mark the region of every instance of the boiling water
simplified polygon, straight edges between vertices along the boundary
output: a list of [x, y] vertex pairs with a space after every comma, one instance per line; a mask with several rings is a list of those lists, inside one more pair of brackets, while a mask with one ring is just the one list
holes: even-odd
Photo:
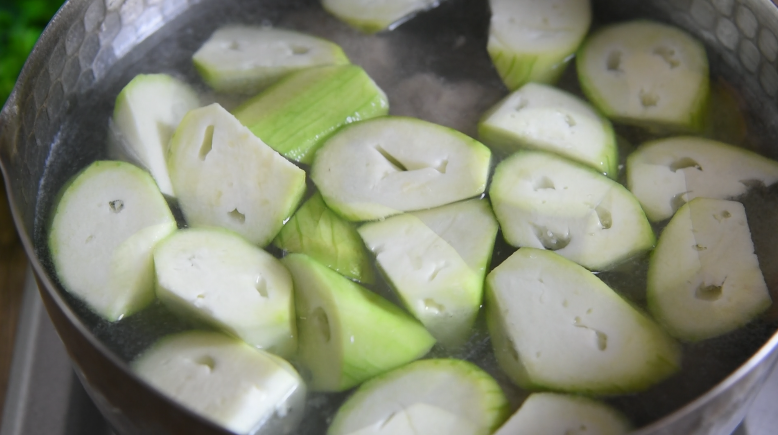
[[[303, 31], [338, 43], [354, 63], [361, 65], [389, 97], [392, 115], [412, 116], [451, 127], [475, 137], [478, 118], [508, 93], [493, 68], [486, 50], [489, 14], [485, 0], [449, 0], [433, 10], [421, 14], [391, 32], [370, 36], [357, 33], [324, 12], [316, 1], [284, 0], [257, 2], [230, 0], [205, 0], [139, 45], [110, 69], [109, 73], [68, 109], [68, 116], [56, 138], [41, 187], [38, 216], [48, 215], [54, 197], [62, 183], [93, 160], [105, 158], [105, 144], [115, 96], [135, 74], [164, 72], [180, 78], [199, 89], [205, 100], [217, 101], [229, 109], [239, 103], [243, 98], [214, 95], [201, 81], [192, 66], [191, 56], [216, 28], [231, 22], [270, 25]], [[625, 413], [638, 428], [660, 418], [709, 390], [746, 360], [772, 335], [778, 324], [776, 310], [770, 312], [741, 330], [700, 343], [684, 345], [683, 369], [677, 375], [643, 393], [605, 399]], [[82, 303], [63, 292], [66, 299], [99, 339], [121, 358], [129, 362], [161, 336], [193, 328], [157, 303], [143, 311], [114, 323], [105, 322], [88, 310]], [[747, 131], [735, 111], [748, 111], [724, 77], [728, 75], [712, 58], [712, 76], [717, 130], [705, 132], [710, 137], [761, 151], [768, 141], [757, 118], [748, 117]], [[769, 288], [778, 289], [778, 241], [773, 222], [778, 213], [778, 195], [775, 189], [761, 188], [743, 197], [756, 249]], [[515, 410], [528, 393], [514, 386], [496, 365], [482, 315], [467, 346], [453, 354], [434, 347], [430, 356], [466, 358], [485, 369], [500, 382]], [[631, 260], [611, 271], [599, 273], [600, 278], [636, 305], [644, 307], [647, 263], [644, 257]], [[330, 418], [347, 394], [311, 394], [300, 434], [323, 434]], [[640, 142], [654, 137], [636, 128], [615, 126], [620, 138], [621, 159]], [[35, 227], [36, 250], [54, 277], [46, 248], [44, 220], [40, 218]], [[498, 236], [491, 266], [495, 267], [516, 250]], [[573, 66], [567, 70], [559, 86], [581, 96]], [[595, 25], [631, 17], [596, 14]], [[372, 289], [395, 300], [385, 282]], [[628, 14], [648, 13], [637, 8]]]

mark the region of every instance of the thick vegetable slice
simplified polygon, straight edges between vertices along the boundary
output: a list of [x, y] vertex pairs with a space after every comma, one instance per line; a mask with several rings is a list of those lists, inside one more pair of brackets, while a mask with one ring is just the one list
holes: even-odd
[[266, 246], [281, 229], [285, 220], [293, 213], [305, 190], [305, 172], [286, 160], [255, 136], [217, 103], [189, 112], [184, 118], [172, 138], [168, 161], [171, 178], [183, 213], [190, 226], [218, 226], [233, 230], [251, 242], [260, 246]]
[[156, 243], [176, 230], [176, 222], [152, 177], [146, 172], [128, 163], [109, 161], [97, 161], [83, 170], [64, 186], [55, 205], [49, 232], [48, 242], [52, 260], [60, 282], [66, 290], [83, 300], [96, 312], [109, 321], [118, 320], [143, 308], [154, 300], [154, 271], [152, 251]]
[[702, 198], [696, 198], [679, 209], [664, 230], [649, 264], [647, 295], [649, 309], [656, 319], [673, 335], [684, 340], [695, 341], [714, 337], [734, 330], [750, 321], [770, 306], [772, 302], [756, 257], [743, 205], [737, 202]]
[[306, 387], [293, 367], [281, 358], [249, 346], [237, 339], [210, 332], [191, 331], [162, 338], [132, 363], [133, 370], [143, 379], [163, 393], [191, 410], [237, 434], [253, 434], [261, 427], [264, 433], [292, 433], [302, 419], [306, 394]]
[[235, 116], [255, 134], [274, 149], [291, 160], [310, 165], [316, 151], [330, 135], [344, 125], [357, 121], [388, 114], [388, 98], [360, 66], [352, 65], [342, 65], [306, 69], [288, 76], [234, 110]]
[[505, 420], [509, 411], [509, 405], [501, 389], [494, 379], [475, 365], [466, 361], [451, 359], [428, 359], [414, 362], [363, 384], [339, 409], [328, 431], [327, 435], [398, 435], [409, 434], [489, 435]]
[[529, 82], [554, 83], [560, 77], [587, 33], [591, 22], [591, 8], [589, 0], [490, 0], [492, 15], [487, 49], [498, 72], [508, 89], [512, 91]]
[[326, 40], [290, 30], [240, 25], [230, 25], [218, 29], [193, 56], [194, 65], [205, 82], [212, 88], [219, 92], [253, 93], [271, 84], [287, 74], [303, 69], [316, 66], [348, 64], [349, 60], [338, 45]]
[[656, 237], [636, 198], [621, 185], [590, 169], [549, 154], [524, 150], [498, 164], [489, 192], [497, 218], [507, 242], [515, 246], [549, 249], [592, 270], [605, 270], [624, 260], [653, 248]]
[[346, 219], [354, 221], [374, 220], [403, 212], [432, 208], [476, 196], [484, 192], [489, 171], [491, 152], [482, 144], [454, 130], [417, 119], [400, 117], [383, 117], [348, 126], [329, 139], [319, 152], [312, 166], [311, 177], [321, 192], [327, 205]]
[[619, 435], [627, 434], [631, 430], [631, 426], [627, 419], [617, 411], [604, 403], [580, 396], [572, 396], [550, 393], [534, 393], [527, 398], [520, 408], [494, 435], [548, 434], [571, 435], [576, 434]]
[[771, 160], [747, 150], [707, 139], [692, 137], [674, 137], [644, 144], [629, 156], [627, 163], [627, 185], [640, 202], [649, 219], [653, 221], [660, 221], [671, 217], [680, 206], [696, 197], [723, 199], [733, 198], [744, 193], [755, 184], [770, 185], [778, 181], [778, 162]]
[[378, 266], [387, 277], [409, 311], [426, 326], [439, 343], [449, 347], [461, 345], [469, 338], [482, 302], [483, 284], [487, 266], [490, 261], [498, 226], [487, 200], [470, 200], [425, 211], [394, 216], [383, 221], [366, 224], [359, 228], [359, 232], [368, 247], [376, 256]]
[[587, 103], [570, 94], [550, 86], [534, 83], [528, 83], [507, 97], [487, 112], [479, 124], [479, 138], [488, 144], [499, 148], [509, 153], [521, 148], [531, 148], [551, 152], [587, 165], [611, 178], [618, 176], [618, 158], [615, 135], [611, 124]]
[[281, 261], [291, 272], [294, 283], [298, 334], [298, 357], [310, 374], [309, 386], [316, 391], [343, 391], [359, 384], [368, 379], [419, 358], [426, 354], [435, 342], [434, 338], [414, 319], [390, 302], [367, 290], [303, 254], [290, 254]]
[[288, 252], [306, 254], [315, 260], [348, 277], [367, 284], [374, 283], [374, 276], [373, 269], [362, 241], [353, 224], [345, 221], [327, 207], [318, 191], [299, 208], [272, 243], [279, 248]]
[[409, 19], [416, 13], [436, 6], [441, 0], [322, 0], [322, 6], [330, 13], [351, 26], [366, 33], [374, 33], [385, 29], [392, 30]]
[[635, 309], [595, 276], [580, 266], [552, 252], [529, 248], [521, 248], [487, 276], [486, 304], [488, 325], [498, 363], [513, 381], [525, 389], [545, 389], [592, 394], [621, 394], [641, 391], [675, 373], [680, 367], [680, 350], [676, 343], [649, 318]]
[[192, 228], [177, 232], [159, 244], [154, 251], [158, 298], [174, 310], [183, 314], [214, 325], [254, 346], [287, 358], [294, 355], [296, 348], [296, 335], [292, 281], [288, 271], [276, 258], [228, 230], [218, 229]]
[[188, 85], [166, 74], [138, 75], [126, 85], [117, 97], [113, 114], [109, 144], [109, 153], [115, 158], [128, 161], [149, 170], [164, 195], [175, 196], [168, 172], [166, 160], [169, 142], [177, 126], [187, 112], [199, 107], [199, 99], [195, 91]]
[[663, 130], [682, 131], [699, 130], [703, 127], [709, 90], [708, 63], [704, 46], [680, 29], [668, 25], [647, 21], [635, 21], [608, 26], [591, 35], [581, 48], [577, 58], [577, 68], [582, 89], [590, 101], [608, 117], [619, 122]]

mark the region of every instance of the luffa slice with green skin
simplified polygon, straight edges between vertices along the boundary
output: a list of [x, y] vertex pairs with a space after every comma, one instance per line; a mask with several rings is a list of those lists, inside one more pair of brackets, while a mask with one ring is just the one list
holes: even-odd
[[368, 379], [417, 359], [426, 354], [435, 342], [434, 338], [415, 320], [398, 307], [303, 254], [290, 254], [281, 260], [290, 271], [294, 281], [298, 336], [298, 357], [310, 374], [309, 385], [313, 391], [343, 391], [359, 384]]
[[549, 249], [592, 270], [605, 270], [623, 261], [653, 248], [655, 241], [654, 233], [638, 202], [632, 194], [621, 185], [590, 169], [550, 154], [522, 150], [497, 165], [489, 192], [494, 210], [506, 240], [513, 246]]
[[611, 178], [618, 176], [618, 156], [615, 136], [611, 123], [594, 110], [589, 104], [570, 94], [550, 86], [536, 83], [528, 83], [507, 97], [487, 112], [479, 124], [479, 138], [490, 145], [510, 153], [520, 148], [532, 148], [554, 153], [587, 165]]
[[697, 198], [680, 208], [664, 230], [649, 265], [647, 291], [648, 307], [656, 319], [673, 335], [683, 340], [696, 341], [714, 337], [734, 330], [749, 322], [770, 306], [772, 302], [756, 257], [743, 205], [737, 202], [702, 198]]
[[261, 427], [263, 433], [292, 433], [302, 419], [306, 395], [306, 386], [292, 366], [283, 359], [263, 351], [253, 348], [237, 339], [211, 332], [191, 331], [162, 338], [132, 363], [133, 371], [155, 388], [185, 407], [237, 434], [253, 434]]
[[317, 66], [347, 64], [349, 60], [338, 45], [326, 40], [294, 31], [262, 27], [238, 25], [232, 25], [219, 28], [193, 56], [194, 65], [203, 79], [210, 87], [219, 92], [248, 93], [255, 92], [271, 84], [287, 74], [303, 69]]
[[778, 162], [744, 149], [711, 140], [694, 137], [676, 137], [645, 143], [629, 156], [627, 163], [627, 185], [640, 202], [650, 220], [657, 222], [671, 217], [680, 206], [698, 197], [721, 199], [733, 198], [745, 193], [754, 184], [771, 185], [778, 181]]
[[555, 83], [562, 74], [587, 33], [591, 22], [591, 7], [588, 0], [490, 0], [492, 15], [487, 48], [498, 73], [509, 90], [514, 91], [529, 82]]
[[286, 219], [293, 213], [305, 190], [305, 172], [288, 161], [260, 140], [217, 103], [190, 112], [185, 116], [172, 138], [168, 160], [169, 170], [181, 209], [190, 227], [215, 226], [227, 228], [239, 234], [252, 243], [261, 246], [267, 245], [281, 229]]
[[589, 100], [608, 117], [619, 122], [662, 130], [679, 131], [697, 131], [702, 129], [706, 113], [709, 90], [708, 63], [704, 46], [699, 42], [678, 28], [649, 21], [634, 21], [612, 25], [601, 29], [588, 38], [579, 51], [577, 58], [577, 69], [582, 90]]
[[154, 251], [154, 257], [158, 298], [171, 308], [187, 317], [198, 319], [214, 325], [254, 346], [287, 358], [294, 355], [296, 348], [296, 333], [292, 281], [288, 271], [276, 258], [230, 231], [216, 228], [192, 228], [177, 232], [159, 244]]
[[199, 99], [195, 91], [188, 85], [166, 74], [141, 74], [132, 79], [122, 90], [117, 97], [113, 114], [109, 144], [109, 154], [119, 159], [128, 161], [149, 170], [164, 195], [175, 196], [168, 172], [166, 160], [169, 142], [176, 128], [185, 114], [199, 106]]
[[302, 205], [282, 229], [272, 243], [283, 251], [306, 254], [315, 260], [348, 277], [367, 284], [374, 283], [374, 273], [364, 246], [360, 237], [352, 223], [345, 221], [327, 207], [318, 191]]
[[498, 228], [497, 223], [486, 200], [470, 200], [430, 210], [393, 216], [383, 221], [365, 224], [358, 229], [368, 248], [375, 254], [378, 266], [387, 277], [409, 311], [424, 324], [441, 345], [455, 347], [464, 343], [470, 336], [482, 302], [483, 283]]
[[375, 33], [386, 29], [392, 30], [410, 18], [416, 13], [435, 6], [442, 0], [322, 0], [322, 7], [336, 17], [353, 27], [365, 33]]
[[329, 136], [346, 124], [388, 114], [388, 98], [360, 66], [352, 65], [340, 65], [311, 68], [289, 75], [255, 97], [247, 101], [233, 111], [238, 120], [271, 147], [289, 159], [301, 163], [310, 164], [316, 151]]
[[479, 195], [484, 191], [488, 176], [491, 153], [487, 147], [473, 139], [454, 130], [417, 119], [401, 117], [381, 117], [345, 127], [328, 140], [318, 153], [311, 170], [311, 177], [329, 207], [346, 219], [354, 221], [375, 220], [403, 212], [433, 208]]
[[520, 387], [531, 390], [542, 389], [590, 394], [625, 394], [644, 390], [680, 370], [680, 348], [659, 326], [620, 297], [598, 278], [582, 267], [552, 252], [523, 247], [487, 275], [486, 286], [487, 321], [497, 361], [509, 377]]
[[631, 431], [631, 426], [628, 420], [616, 410], [605, 404], [585, 397], [548, 393], [534, 393], [527, 398], [517, 412], [494, 434], [496, 435], [537, 434], [581, 435], [586, 434], [609, 435], [624, 435]]
[[429, 359], [415, 362], [371, 380], [362, 385], [339, 409], [328, 431], [327, 435], [374, 435], [435, 434], [462, 435], [489, 435], [504, 421], [509, 411], [509, 404], [498, 384], [486, 373], [470, 362], [452, 359]]
[[64, 186], [55, 205], [48, 236], [48, 243], [57, 276], [65, 289], [84, 301], [93, 310], [108, 321], [118, 320], [142, 309], [154, 300], [154, 270], [152, 250], [157, 243], [176, 230], [176, 222], [153, 178], [146, 172], [128, 163], [109, 161], [98, 161], [85, 168]]

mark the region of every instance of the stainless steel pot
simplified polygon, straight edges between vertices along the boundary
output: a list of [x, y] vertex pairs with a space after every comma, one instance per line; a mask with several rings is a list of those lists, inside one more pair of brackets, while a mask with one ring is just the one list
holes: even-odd
[[[154, 392], [128, 370], [127, 360], [148, 344], [149, 338], [103, 323], [60, 288], [52, 271], [45, 245], [46, 215], [61, 184], [92, 160], [104, 157], [107, 125], [115, 95], [130, 78], [139, 72], [169, 72], [199, 84], [188, 57], [217, 26], [229, 22], [271, 23], [304, 30], [338, 41], [355, 62], [361, 64], [389, 95], [393, 113], [416, 116], [451, 126], [474, 136], [477, 117], [505, 93], [484, 50], [489, 11], [485, 0], [447, 0], [423, 22], [410, 21], [392, 33], [364, 38], [325, 14], [314, 0], [70, 0], [50, 23], [30, 57], [13, 92], [0, 114], [0, 160], [17, 226], [35, 272], [45, 305], [74, 363], [78, 376], [113, 427], [121, 434], [226, 433]], [[693, 33], [706, 44], [716, 75], [735, 85], [750, 107], [751, 144], [773, 158], [778, 156], [778, 9], [769, 0], [659, 0], [651, 2], [593, 0], [596, 16], [609, 20], [646, 16], [673, 23]], [[730, 434], [744, 416], [746, 409], [778, 358], [778, 339], [774, 321], [762, 327], [733, 368], [740, 367], [716, 385], [707, 385], [695, 400], [678, 399], [686, 405], [639, 430], [635, 434]], [[129, 321], [127, 328], [147, 329], [161, 326], [172, 331], [183, 326], [150, 315]], [[309, 428], [324, 425], [323, 409], [304, 425]], [[778, 281], [767, 277], [777, 301]], [[666, 389], [669, 399], [678, 390]], [[446, 56], [428, 56], [446, 50]]]

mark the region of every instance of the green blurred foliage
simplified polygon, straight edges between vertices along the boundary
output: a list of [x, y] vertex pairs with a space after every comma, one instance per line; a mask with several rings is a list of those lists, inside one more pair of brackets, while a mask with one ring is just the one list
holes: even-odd
[[20, 71], [26, 59], [49, 20], [65, 1], [63, 0], [5, 0], [0, 3], [0, 104], [4, 104], [14, 85]]

